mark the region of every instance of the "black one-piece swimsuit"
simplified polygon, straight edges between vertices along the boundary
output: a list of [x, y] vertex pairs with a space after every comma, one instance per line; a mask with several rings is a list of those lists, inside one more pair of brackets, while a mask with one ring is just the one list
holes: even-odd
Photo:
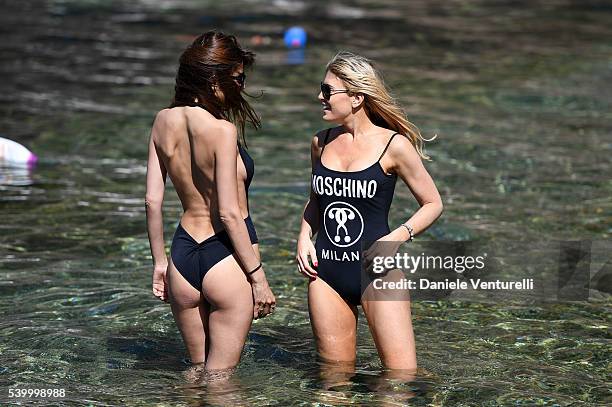
[[319, 209], [319, 226], [315, 246], [318, 262], [318, 276], [329, 285], [343, 298], [352, 305], [359, 305], [362, 293], [361, 280], [362, 242], [372, 242], [389, 233], [388, 216], [397, 178], [396, 174], [385, 174], [380, 162], [392, 140], [398, 133], [392, 136], [378, 160], [369, 167], [359, 171], [341, 171], [329, 169], [322, 164], [323, 151], [328, 140], [330, 128], [327, 132], [320, 158], [312, 170], [312, 188], [318, 199]]
[[[171, 248], [172, 261], [179, 273], [195, 288], [200, 292], [202, 288], [202, 281], [206, 273], [216, 264], [228, 256], [232, 255], [235, 251], [228, 233], [224, 230], [221, 231], [199, 243], [188, 234], [179, 222], [178, 226], [174, 235]], [[239, 145], [239, 153], [245, 167], [247, 176], [245, 180], [245, 187], [248, 203], [248, 190], [254, 174], [254, 162], [245, 149]], [[247, 227], [252, 245], [258, 242], [256, 231], [249, 214], [244, 220]]]

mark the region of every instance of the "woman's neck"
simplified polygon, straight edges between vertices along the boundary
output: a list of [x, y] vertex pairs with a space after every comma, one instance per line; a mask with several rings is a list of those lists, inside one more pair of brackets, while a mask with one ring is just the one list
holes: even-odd
[[345, 130], [347, 132], [351, 134], [355, 137], [361, 136], [367, 134], [371, 134], [376, 127], [371, 121], [363, 109], [359, 109], [356, 113], [350, 115], [341, 123]]

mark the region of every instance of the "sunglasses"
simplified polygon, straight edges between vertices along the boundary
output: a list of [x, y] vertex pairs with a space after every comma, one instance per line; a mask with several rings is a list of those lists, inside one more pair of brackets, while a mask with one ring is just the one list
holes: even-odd
[[241, 88], [245, 88], [246, 76], [244, 73], [244, 72], [237, 75], [231, 75], [230, 77], [238, 83]]
[[327, 101], [329, 101], [332, 95], [339, 93], [347, 93], [350, 91], [346, 89], [341, 89], [335, 90], [328, 84], [321, 82], [320, 87], [323, 98]]

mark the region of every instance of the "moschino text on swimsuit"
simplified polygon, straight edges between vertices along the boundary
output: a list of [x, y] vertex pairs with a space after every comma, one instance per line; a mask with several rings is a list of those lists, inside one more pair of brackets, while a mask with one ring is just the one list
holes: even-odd
[[320, 195], [334, 196], [350, 198], [370, 198], [374, 197], [377, 189], [377, 182], [374, 180], [358, 180], [346, 178], [315, 175], [312, 178], [312, 187], [314, 192]]

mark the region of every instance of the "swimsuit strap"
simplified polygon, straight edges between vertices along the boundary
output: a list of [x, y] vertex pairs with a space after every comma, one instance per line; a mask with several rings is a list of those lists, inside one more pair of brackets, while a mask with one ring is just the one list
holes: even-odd
[[331, 128], [329, 128], [326, 133], [326, 134], [320, 155], [319, 156], [319, 163], [321, 163], [322, 159], [322, 155], [328, 140], [329, 135], [331, 130]]
[[381, 160], [386, 152], [394, 137], [400, 133], [397, 133], [397, 132], [392, 135], [384, 149], [378, 160], [379, 161]]
[[331, 129], [332, 128], [329, 128], [326, 133], [325, 140], [324, 138], [324, 143], [322, 147], [321, 154], [322, 155], [324, 149], [327, 143], [328, 139]]

